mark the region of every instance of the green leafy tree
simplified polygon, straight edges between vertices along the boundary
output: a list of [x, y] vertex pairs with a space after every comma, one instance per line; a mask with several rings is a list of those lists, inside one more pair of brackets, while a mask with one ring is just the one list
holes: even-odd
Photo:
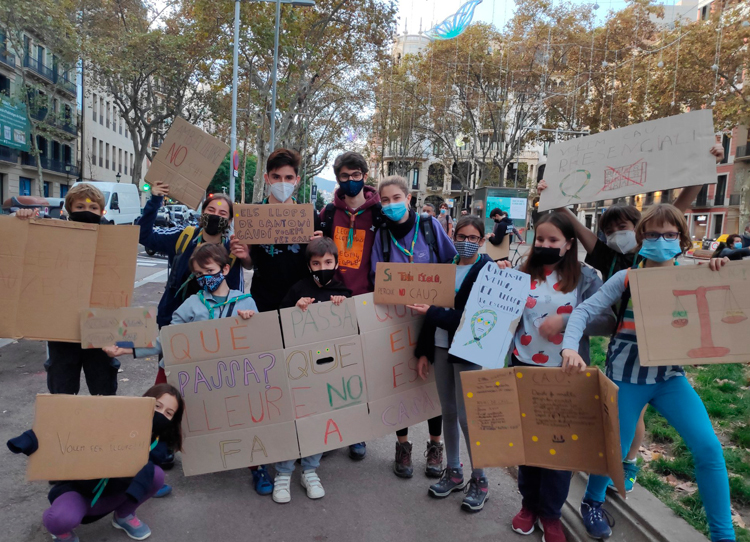
[[[229, 193], [229, 177], [231, 169], [231, 158], [228, 153], [215, 173], [206, 193]], [[248, 156], [246, 160], [240, 152], [240, 163], [245, 163], [245, 186], [246, 194], [253, 194], [253, 180], [256, 172], [257, 162], [255, 156]], [[240, 187], [239, 185], [240, 177], [237, 178], [236, 194], [235, 201], [240, 202]]]

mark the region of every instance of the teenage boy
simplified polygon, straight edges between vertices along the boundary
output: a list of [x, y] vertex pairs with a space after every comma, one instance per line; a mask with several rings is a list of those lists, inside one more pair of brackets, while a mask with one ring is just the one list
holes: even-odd
[[519, 240], [519, 243], [523, 243], [523, 240], [507, 213], [498, 208], [494, 208], [490, 214], [490, 218], [494, 221], [495, 225], [492, 232], [487, 234], [486, 238], [493, 246], [499, 246], [503, 241], [506, 235], [511, 235], [515, 234]]
[[437, 218], [440, 224], [448, 236], [448, 237], [453, 238], [453, 220], [449, 213], [449, 208], [447, 203], [444, 202], [440, 204], [440, 213]]

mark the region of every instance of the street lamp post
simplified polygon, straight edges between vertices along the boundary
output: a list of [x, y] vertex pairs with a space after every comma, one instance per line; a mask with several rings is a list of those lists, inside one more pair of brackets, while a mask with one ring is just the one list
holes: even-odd
[[116, 182], [119, 183], [120, 183], [121, 179], [121, 174], [119, 171], [116, 175]]

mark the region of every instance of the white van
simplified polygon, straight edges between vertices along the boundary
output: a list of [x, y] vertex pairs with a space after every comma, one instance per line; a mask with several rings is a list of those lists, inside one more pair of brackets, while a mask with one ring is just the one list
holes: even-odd
[[132, 183], [94, 182], [84, 181], [99, 189], [104, 194], [105, 204], [103, 212], [103, 222], [118, 224], [132, 224], [141, 214], [140, 198], [138, 187]]

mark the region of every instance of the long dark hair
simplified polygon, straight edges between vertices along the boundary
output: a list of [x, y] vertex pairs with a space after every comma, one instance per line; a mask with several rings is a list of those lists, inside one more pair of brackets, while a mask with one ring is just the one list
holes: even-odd
[[[566, 293], [573, 291], [577, 286], [581, 276], [581, 267], [578, 260], [577, 247], [577, 241], [574, 224], [567, 215], [557, 212], [541, 215], [535, 224], [535, 236], [531, 248], [533, 252], [536, 240], [536, 233], [540, 225], [548, 223], [556, 227], [572, 245], [557, 265], [557, 270], [560, 277], [559, 291]], [[530, 275], [532, 280], [540, 282], [545, 280], [544, 266], [532, 266], [532, 258], [530, 254], [521, 267], [521, 271]]]
[[183, 438], [181, 428], [181, 423], [185, 407], [185, 403], [178, 390], [173, 386], [166, 383], [154, 385], [144, 393], [143, 397], [152, 397], [156, 399], [167, 393], [172, 396], [177, 400], [178, 406], [171, 421], [170, 428], [166, 435], [161, 435], [161, 439], [166, 443], [169, 448], [176, 451], [181, 451]]

